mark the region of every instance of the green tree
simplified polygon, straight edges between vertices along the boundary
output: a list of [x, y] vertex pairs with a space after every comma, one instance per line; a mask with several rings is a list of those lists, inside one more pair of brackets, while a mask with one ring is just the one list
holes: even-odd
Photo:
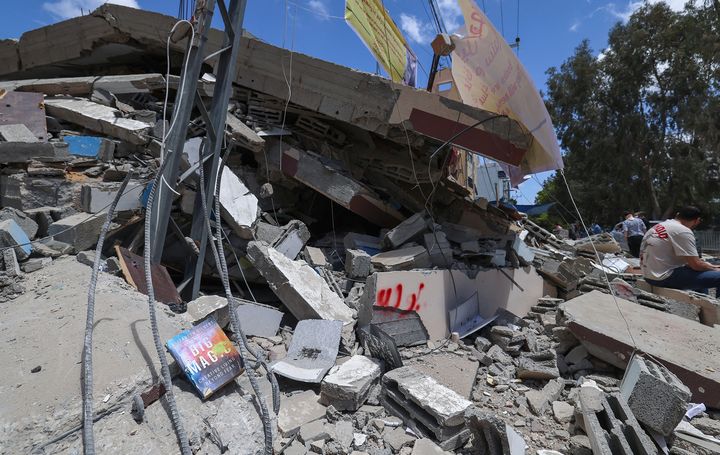
[[[561, 67], [548, 69], [546, 103], [555, 125], [561, 146], [565, 151], [565, 175], [582, 213], [606, 224], [614, 223], [625, 209], [645, 210], [655, 218], [670, 215], [675, 206], [690, 202], [709, 208], [709, 202], [717, 197], [717, 168], [720, 139], [720, 36], [720, 10], [714, 0], [698, 6], [688, 5], [683, 13], [672, 12], [664, 3], [647, 4], [637, 10], [626, 24], [618, 24], [610, 31], [607, 48], [599, 57], [595, 57], [587, 42], [583, 42]], [[538, 197], [538, 202], [559, 201], [569, 206], [567, 191], [559, 174], [547, 181]]]

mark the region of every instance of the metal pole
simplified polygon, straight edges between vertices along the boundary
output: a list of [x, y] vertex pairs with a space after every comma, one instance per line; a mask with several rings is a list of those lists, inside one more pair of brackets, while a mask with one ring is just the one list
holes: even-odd
[[[205, 207], [209, 209], [214, 206], [213, 199], [221, 162], [220, 157], [224, 138], [228, 104], [232, 91], [232, 82], [235, 77], [236, 62], [239, 50], [246, 4], [246, 0], [231, 0], [229, 9], [225, 10], [224, 0], [218, 0], [225, 24], [226, 35], [223, 46], [226, 50], [221, 54], [217, 65], [216, 76], [212, 105], [210, 111], [210, 121], [215, 132], [215, 136], [206, 138], [204, 150], [213, 155], [212, 159], [207, 161], [203, 164], [206, 178], [205, 185], [206, 202]], [[196, 194], [195, 210], [191, 232], [191, 238], [200, 243], [198, 256], [190, 258], [186, 263], [185, 278], [193, 276], [193, 282], [190, 299], [196, 298], [199, 290], [203, 265], [207, 244], [207, 235], [205, 219], [210, 214], [202, 212], [201, 194], [199, 190]]]
[[160, 263], [162, 256], [174, 194], [180, 163], [194, 102], [198, 81], [204, 58], [204, 48], [206, 44], [215, 5], [215, 0], [197, 1], [196, 11], [194, 15], [197, 19], [192, 43], [187, 50], [190, 54], [186, 65], [182, 71], [179, 87], [174, 106], [171, 124], [173, 128], [169, 131], [166, 143], [164, 159], [168, 161], [163, 172], [156, 191], [156, 204], [152, 213], [151, 227], [152, 263]]

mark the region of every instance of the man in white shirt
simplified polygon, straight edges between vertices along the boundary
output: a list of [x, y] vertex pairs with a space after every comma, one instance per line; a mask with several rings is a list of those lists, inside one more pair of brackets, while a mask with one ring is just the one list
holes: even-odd
[[699, 258], [692, 229], [696, 228], [700, 223], [700, 210], [693, 206], [682, 207], [674, 219], [670, 219], [656, 225], [646, 232], [642, 241], [640, 258], [642, 271], [646, 281], [655, 286], [691, 290], [707, 293], [708, 288], [720, 288], [720, 267], [711, 264]]

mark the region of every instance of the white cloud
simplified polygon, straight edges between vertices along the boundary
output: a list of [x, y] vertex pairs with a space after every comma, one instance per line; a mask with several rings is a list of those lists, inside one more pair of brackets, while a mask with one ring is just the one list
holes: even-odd
[[[672, 11], [679, 12], [683, 11], [688, 0], [631, 0], [623, 7], [619, 7], [614, 3], [608, 3], [603, 9], [623, 22], [627, 22], [635, 11], [642, 7], [645, 3], [652, 4], [665, 3]], [[689, 0], [690, 3], [694, 3], [696, 0]]]
[[403, 13], [400, 14], [400, 26], [411, 41], [420, 44], [427, 44], [433, 39], [434, 35], [429, 24], [425, 23], [414, 16]]
[[329, 19], [329, 12], [327, 6], [320, 0], [311, 0], [308, 2], [308, 6], [312, 12], [316, 14], [319, 18], [325, 20]]
[[448, 33], [452, 34], [454, 32], [462, 25], [462, 12], [458, 4], [457, 0], [438, 0], [439, 13], [442, 18]]
[[50, 13], [54, 16], [60, 19], [66, 19], [78, 16], [84, 13], [90, 12], [105, 3], [110, 3], [137, 8], [141, 8], [136, 0], [57, 0], [43, 3], [42, 8]]
[[575, 20], [569, 28], [569, 31], [573, 32], [577, 32], [582, 23], [580, 20]]

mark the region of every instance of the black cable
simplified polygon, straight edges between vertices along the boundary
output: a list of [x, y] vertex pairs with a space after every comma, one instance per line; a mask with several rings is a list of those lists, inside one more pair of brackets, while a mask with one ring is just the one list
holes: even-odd
[[83, 451], [85, 455], [95, 455], [95, 449], [93, 427], [94, 418], [93, 407], [93, 378], [92, 355], [92, 342], [94, 323], [95, 294], [101, 259], [102, 248], [117, 205], [132, 176], [132, 172], [128, 172], [113, 200], [109, 209], [96, 246], [94, 262], [88, 292], [88, 299], [85, 332], [82, 359], [82, 389], [83, 411], [83, 429], [82, 433], [83, 443]]

